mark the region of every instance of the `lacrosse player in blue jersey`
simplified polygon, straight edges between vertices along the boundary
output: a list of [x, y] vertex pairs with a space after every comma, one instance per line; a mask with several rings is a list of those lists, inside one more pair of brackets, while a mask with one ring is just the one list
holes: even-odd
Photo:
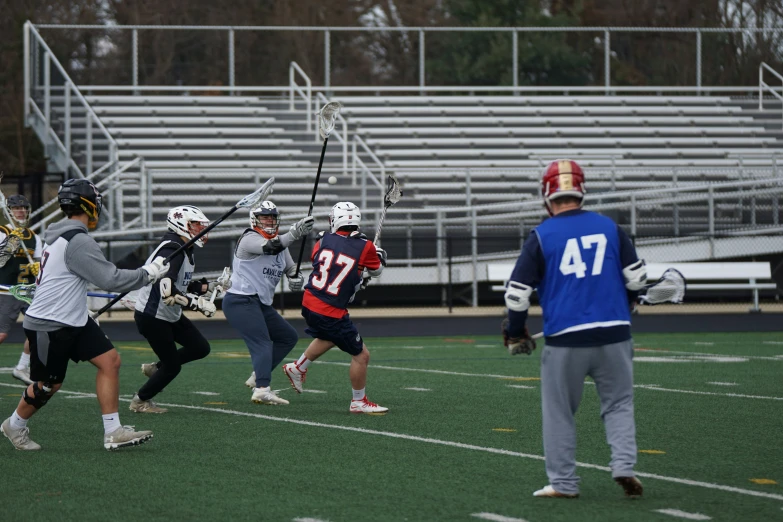
[[249, 350], [254, 371], [246, 383], [253, 389], [252, 402], [259, 404], [286, 405], [290, 402], [278, 396], [270, 387], [272, 370], [287, 356], [298, 341], [298, 333], [272, 306], [275, 289], [284, 274], [288, 277], [289, 287], [292, 291], [301, 291], [305, 278], [297, 270], [288, 248], [295, 241], [306, 236], [312, 230], [314, 218], [309, 216], [292, 225], [286, 234], [278, 235], [280, 216], [278, 209], [271, 201], [263, 201], [260, 206], [250, 211], [250, 228], [244, 231], [237, 244], [233, 261], [232, 285], [223, 301], [223, 309], [228, 322], [240, 332]]
[[637, 458], [633, 398], [633, 347], [630, 328], [630, 302], [646, 282], [646, 269], [627, 235], [609, 218], [581, 209], [585, 192], [583, 171], [575, 161], [559, 160], [549, 164], [542, 178], [542, 195], [551, 218], [536, 227], [525, 243], [507, 286], [505, 297], [510, 316], [502, 331], [510, 353], [530, 353], [535, 346], [525, 326], [532, 291], [536, 288], [543, 311], [545, 346], [541, 359], [541, 383], [545, 461], [550, 484], [533, 493], [537, 497], [577, 498], [579, 494], [579, 477], [575, 474], [576, 430], [574, 416], [581, 400], [586, 375], [592, 377], [600, 400], [600, 410], [612, 456], [610, 464], [612, 476], [629, 497], [641, 497], [643, 489], [633, 470]]

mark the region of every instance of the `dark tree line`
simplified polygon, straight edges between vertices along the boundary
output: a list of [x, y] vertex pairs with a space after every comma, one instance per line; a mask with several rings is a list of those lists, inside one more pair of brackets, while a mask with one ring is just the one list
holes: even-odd
[[[338, 0], [323, 3], [310, 0], [239, 0], [223, 3], [204, 0], [7, 0], [0, 22], [0, 170], [12, 173], [38, 172], [46, 168], [39, 142], [23, 124], [22, 29], [23, 22], [69, 24], [330, 26], [335, 27], [374, 26], [384, 28], [448, 26], [550, 27], [554, 26], [611, 27], [783, 27], [783, 4], [778, 0]], [[227, 85], [229, 79], [227, 31], [179, 31], [139, 30], [139, 83], [143, 85]], [[418, 85], [419, 32], [384, 30], [375, 32], [331, 32], [331, 85]], [[425, 47], [427, 85], [512, 85], [511, 32], [427, 32]], [[602, 85], [604, 77], [604, 34], [600, 32], [520, 32], [519, 49], [519, 85]], [[611, 80], [613, 85], [695, 85], [696, 46], [694, 33], [613, 33], [611, 40]], [[316, 31], [293, 30], [289, 31], [235, 31], [236, 85], [286, 85], [290, 60], [296, 60], [318, 86], [324, 84], [324, 34]], [[42, 35], [79, 85], [132, 84], [131, 32], [108, 28], [100, 30], [41, 30]], [[783, 33], [771, 31], [763, 33], [703, 33], [702, 62], [703, 85], [754, 85], [757, 81], [757, 67], [762, 60], [783, 71]]]

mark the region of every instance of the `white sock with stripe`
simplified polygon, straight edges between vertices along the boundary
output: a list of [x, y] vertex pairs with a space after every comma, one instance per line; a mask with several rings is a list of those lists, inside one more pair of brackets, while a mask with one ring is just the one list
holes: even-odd
[[298, 369], [303, 373], [308, 370], [307, 369], [307, 368], [311, 362], [303, 353], [302, 356], [297, 360], [296, 365], [297, 369]]
[[365, 388], [360, 389], [362, 390], [357, 390], [353, 389], [352, 391], [353, 395], [353, 401], [360, 401], [364, 399], [365, 397]]
[[117, 412], [114, 413], [102, 415], [105, 434], [108, 434], [120, 428], [121, 426], [119, 416]]

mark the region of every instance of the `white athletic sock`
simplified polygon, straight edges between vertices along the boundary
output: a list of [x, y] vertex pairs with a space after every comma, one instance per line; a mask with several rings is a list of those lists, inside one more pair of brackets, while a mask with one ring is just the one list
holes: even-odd
[[353, 400], [356, 401], [360, 401], [365, 398], [365, 388], [359, 390], [352, 389], [353, 396]]
[[27, 426], [28, 419], [25, 419], [18, 415], [17, 411], [14, 411], [11, 417], [10, 423], [12, 428], [17, 429], [21, 429]]
[[117, 412], [114, 413], [102, 415], [104, 427], [105, 434], [108, 434], [116, 430], [121, 427], [119, 416]]
[[307, 368], [311, 362], [303, 353], [302, 356], [298, 359], [296, 363], [296, 367], [302, 372], [308, 371], [307, 370]]
[[22, 352], [18, 363], [16, 367], [16, 369], [21, 370], [23, 370], [27, 368], [30, 364], [30, 354], [29, 354]]

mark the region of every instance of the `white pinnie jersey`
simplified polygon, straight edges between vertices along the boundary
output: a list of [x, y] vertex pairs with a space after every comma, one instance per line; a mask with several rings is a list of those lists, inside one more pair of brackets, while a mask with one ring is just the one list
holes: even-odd
[[[286, 247], [281, 246], [273, 247], [271, 242], [267, 242], [255, 230], [246, 230], [238, 241], [232, 264], [232, 286], [227, 292], [242, 295], [257, 295], [262, 304], [272, 305], [275, 290], [287, 268], [294, 264]], [[254, 256], [250, 259], [242, 259], [237, 255], [245, 238], [249, 240], [260, 239], [266, 244], [264, 248], [265, 253]]]
[[25, 314], [34, 318], [63, 324], [76, 327], [84, 326], [88, 321], [87, 295], [87, 281], [71, 272], [67, 267], [65, 257], [71, 239], [77, 234], [84, 233], [80, 230], [71, 230], [58, 237], [51, 245], [47, 245], [42, 255], [41, 270], [33, 302]]
[[[180, 319], [182, 312], [181, 306], [177, 305], [169, 306], [164, 303], [161, 296], [160, 282], [144, 287], [140, 290], [136, 300], [135, 310], [144, 314], [169, 322], [175, 322]], [[191, 281], [195, 266], [192, 248], [177, 255], [171, 262], [171, 268], [165, 277], [171, 278], [176, 289], [184, 293]], [[147, 259], [146, 264], [151, 263], [158, 255], [166, 256], [184, 244], [180, 237], [175, 234], [167, 233], [163, 241]], [[177, 266], [181, 264], [177, 271]], [[176, 280], [174, 277], [176, 270]]]

